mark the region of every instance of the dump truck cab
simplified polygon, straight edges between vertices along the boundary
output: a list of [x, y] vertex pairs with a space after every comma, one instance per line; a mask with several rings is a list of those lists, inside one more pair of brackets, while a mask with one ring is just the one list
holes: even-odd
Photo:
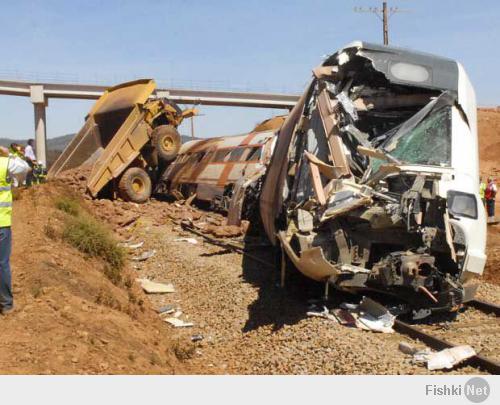
[[167, 99], [154, 97], [153, 93], [156, 87], [154, 80], [142, 79], [118, 85], [106, 90], [94, 105], [87, 116], [84, 125], [50, 169], [48, 177], [55, 177], [62, 171], [78, 167], [91, 167], [91, 172], [87, 180], [88, 191], [94, 198], [105, 195], [114, 198], [119, 196], [127, 201], [144, 202], [149, 198], [160, 171], [176, 157], [181, 145], [181, 138], [176, 129], [182, 120], [195, 114], [195, 109], [182, 110], [174, 103]]

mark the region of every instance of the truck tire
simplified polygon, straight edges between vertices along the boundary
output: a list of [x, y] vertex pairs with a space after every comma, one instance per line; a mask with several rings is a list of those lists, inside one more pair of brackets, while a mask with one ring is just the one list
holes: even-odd
[[144, 169], [137, 167], [131, 167], [126, 170], [121, 177], [118, 184], [118, 190], [121, 197], [126, 201], [138, 203], [144, 203], [150, 198], [152, 191], [152, 184], [151, 179]]
[[176, 128], [170, 125], [162, 125], [157, 127], [153, 130], [152, 137], [152, 143], [154, 147], [157, 152], [159, 159], [168, 162], [172, 161], [176, 158], [182, 143], [181, 138]]

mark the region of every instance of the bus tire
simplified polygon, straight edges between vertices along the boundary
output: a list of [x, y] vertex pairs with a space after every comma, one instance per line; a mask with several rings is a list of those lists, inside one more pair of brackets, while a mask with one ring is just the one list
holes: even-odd
[[119, 194], [123, 200], [138, 203], [144, 203], [150, 198], [152, 191], [152, 184], [151, 179], [144, 169], [137, 167], [131, 167], [126, 170], [121, 177], [118, 184], [118, 188]]
[[170, 125], [162, 125], [155, 128], [152, 133], [152, 144], [158, 154], [158, 158], [164, 161], [169, 162], [176, 158], [181, 146], [182, 141], [180, 136], [177, 130], [174, 126]]

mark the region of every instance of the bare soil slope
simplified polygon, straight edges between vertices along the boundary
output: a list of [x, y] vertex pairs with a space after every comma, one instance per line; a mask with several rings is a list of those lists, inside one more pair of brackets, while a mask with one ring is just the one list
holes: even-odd
[[[496, 177], [498, 183], [500, 171], [500, 109], [478, 109], [478, 116], [479, 150], [480, 160], [480, 173], [485, 177], [491, 176]], [[487, 250], [488, 258], [484, 275], [485, 280], [496, 284], [500, 284], [500, 225], [490, 225], [488, 228], [488, 233]], [[497, 216], [500, 216], [500, 197], [497, 195], [496, 210]]]
[[7, 316], [0, 316], [0, 374], [68, 374], [163, 373], [174, 374], [187, 372], [186, 367], [182, 365], [172, 353], [169, 330], [150, 307], [149, 301], [136, 285], [130, 270], [122, 270], [122, 282], [114, 284], [103, 273], [104, 264], [101, 260], [88, 258], [52, 233], [58, 229], [65, 213], [54, 208], [54, 197], [69, 193], [69, 188], [50, 184], [24, 191], [15, 202], [13, 230], [14, 237], [12, 258], [15, 311]]

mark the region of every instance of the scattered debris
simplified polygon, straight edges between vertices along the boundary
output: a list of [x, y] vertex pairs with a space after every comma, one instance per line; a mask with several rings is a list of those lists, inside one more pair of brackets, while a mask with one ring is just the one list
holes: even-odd
[[367, 297], [363, 297], [363, 298], [359, 305], [348, 303], [342, 303], [340, 308], [332, 310], [333, 315], [338, 322], [343, 325], [352, 327], [356, 327], [363, 330], [367, 330], [384, 333], [394, 333], [393, 327], [395, 319], [395, 316], [388, 311], [385, 307], [378, 303]]
[[173, 242], [186, 242], [192, 244], [198, 244], [198, 241], [196, 239], [192, 238], [178, 238], [173, 240], [175, 241]]
[[358, 307], [359, 314], [357, 320], [370, 330], [385, 333], [394, 333], [393, 327], [395, 319], [395, 316], [390, 313], [387, 309], [380, 304], [365, 296]]
[[196, 334], [191, 336], [191, 340], [192, 342], [196, 342], [200, 341], [204, 339], [204, 336], [201, 334]]
[[456, 346], [452, 348], [448, 348], [438, 352], [431, 353], [427, 358], [427, 366], [428, 370], [450, 369], [461, 362], [467, 359], [476, 355], [475, 350], [471, 346], [467, 345], [463, 345], [459, 346]]
[[338, 324], [338, 321], [336, 317], [330, 313], [327, 307], [323, 305], [322, 311], [309, 310], [306, 314], [311, 317], [319, 317], [333, 321]]
[[175, 305], [171, 304], [168, 304], [157, 309], [157, 312], [160, 314], [167, 314], [174, 313], [175, 311]]
[[406, 354], [413, 356], [412, 360], [416, 363], [427, 364], [427, 368], [429, 371], [445, 369], [451, 369], [456, 365], [467, 359], [476, 355], [475, 349], [468, 345], [463, 345], [445, 349], [437, 352], [432, 351], [430, 348], [420, 349], [420, 350], [405, 342], [401, 342], [399, 345], [399, 350]]
[[167, 284], [155, 282], [152, 281], [147, 279], [135, 279], [139, 282], [146, 293], [154, 294], [155, 293], [174, 293], [175, 289], [173, 285], [171, 284]]
[[193, 327], [194, 325], [194, 324], [190, 322], [186, 322], [180, 319], [173, 317], [168, 317], [170, 318], [166, 318], [165, 321], [166, 322], [174, 326], [175, 327]]
[[126, 242], [117, 244], [121, 247], [123, 247], [131, 250], [135, 250], [142, 247], [144, 245], [144, 241], [140, 241], [142, 242], [134, 243], [130, 243]]
[[145, 252], [138, 256], [132, 257], [132, 260], [137, 261], [143, 261], [147, 260], [152, 257], [156, 254], [156, 250], [153, 249], [153, 250]]

